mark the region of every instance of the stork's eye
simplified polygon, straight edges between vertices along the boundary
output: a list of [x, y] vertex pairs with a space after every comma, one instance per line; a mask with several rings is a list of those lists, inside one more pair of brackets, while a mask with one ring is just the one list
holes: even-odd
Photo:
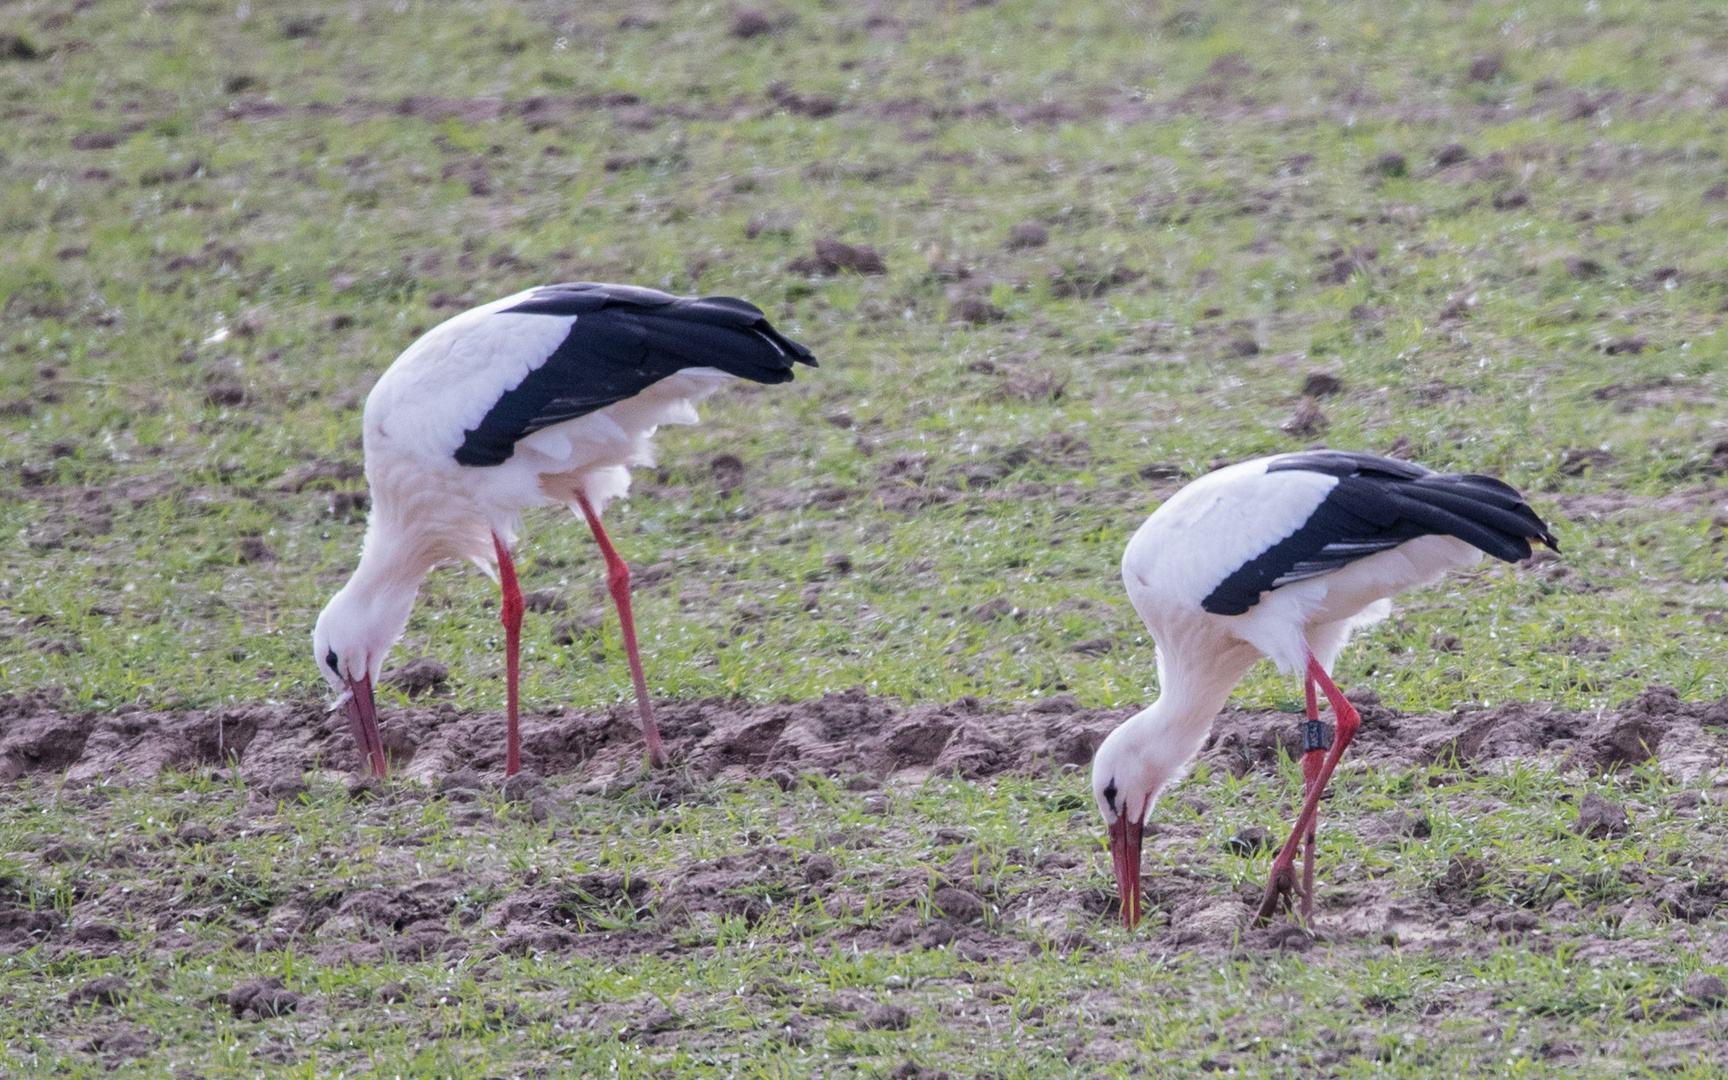
[[339, 659], [333, 647], [328, 652], [325, 658], [325, 663], [333, 673], [340, 675], [339, 666]]
[[1118, 793], [1114, 780], [1112, 779], [1103, 790], [1103, 794], [1106, 800], [1107, 805], [1113, 810], [1115, 810], [1115, 803]]

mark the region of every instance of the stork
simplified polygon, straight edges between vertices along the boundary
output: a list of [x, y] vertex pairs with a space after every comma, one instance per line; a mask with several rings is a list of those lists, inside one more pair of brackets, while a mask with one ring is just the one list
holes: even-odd
[[[1307, 720], [1303, 727], [1304, 801], [1292, 832], [1276, 856], [1256, 922], [1266, 922], [1281, 901], [1293, 912], [1295, 851], [1305, 844], [1300, 918], [1311, 921], [1315, 824], [1321, 795], [1359, 725], [1359, 715], [1330, 677], [1332, 666], [1353, 632], [1389, 616], [1392, 596], [1478, 562], [1483, 553], [1511, 562], [1531, 557], [1533, 540], [1558, 552], [1557, 539], [1514, 489], [1499, 480], [1477, 475], [1441, 475], [1409, 462], [1341, 451], [1315, 450], [1253, 459], [1212, 472], [1179, 490], [1144, 522], [1126, 546], [1121, 570], [1130, 600], [1154, 638], [1160, 696], [1110, 733], [1095, 754], [1092, 789], [1108, 829], [1122, 917], [1131, 930], [1141, 917], [1141, 849], [1146, 816], [1158, 794], [1196, 754], [1234, 686], [1261, 657], [1304, 678]], [[1316, 686], [1333, 707], [1337, 738], [1318, 715]]]
[[468, 559], [500, 582], [507, 680], [506, 776], [520, 771], [519, 662], [523, 599], [512, 559], [525, 507], [564, 504], [586, 519], [608, 567], [608, 588], [616, 605], [650, 764], [660, 768], [666, 761], [649, 700], [630, 604], [629, 572], [599, 520], [608, 503], [628, 492], [631, 466], [653, 464], [651, 438], [659, 424], [696, 424], [695, 404], [738, 377], [771, 384], [792, 380], [794, 361], [816, 366], [811, 351], [774, 330], [758, 307], [731, 297], [681, 298], [643, 287], [572, 282], [533, 288], [456, 315], [420, 337], [389, 366], [368, 396], [363, 415], [363, 445], [372, 505], [358, 567], [319, 615], [312, 635], [315, 658], [374, 776], [388, 771], [373, 695], [385, 658], [406, 628], [419, 587], [435, 564]]

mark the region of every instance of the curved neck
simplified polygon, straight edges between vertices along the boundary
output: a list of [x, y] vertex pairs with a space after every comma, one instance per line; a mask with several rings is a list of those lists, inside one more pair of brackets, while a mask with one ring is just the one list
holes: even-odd
[[[1146, 780], [1146, 790], [1155, 797], [1199, 752], [1214, 720], [1237, 683], [1261, 655], [1252, 646], [1238, 645], [1224, 648], [1193, 663], [1183, 663], [1181, 658], [1167, 657], [1161, 648], [1158, 654], [1160, 697], [1119, 726], [1105, 741], [1113, 750], [1136, 759], [1140, 775]], [[1099, 756], [1105, 756], [1105, 747], [1100, 747]]]
[[376, 515], [369, 526], [363, 542], [360, 561], [344, 590], [359, 589], [370, 595], [386, 595], [406, 593], [410, 604], [419, 587], [438, 560], [436, 554], [413, 542], [412, 534], [405, 537], [401, 532], [378, 528]]
[[325, 614], [350, 626], [352, 634], [364, 644], [367, 655], [367, 669], [376, 682], [386, 657], [406, 629], [418, 589], [436, 560], [413, 546], [393, 542], [389, 534], [369, 528], [358, 567], [341, 590], [330, 601]]

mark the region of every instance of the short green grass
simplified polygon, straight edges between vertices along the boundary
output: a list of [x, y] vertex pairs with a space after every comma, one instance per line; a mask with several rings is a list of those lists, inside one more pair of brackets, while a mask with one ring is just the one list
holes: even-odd
[[[1330, 806], [1321, 898], [1389, 896], [1429, 909], [1456, 859], [1481, 859], [1473, 912], [1426, 927], [1416, 939], [1379, 938], [1291, 954], [1173, 947], [1149, 928], [1130, 935], [1061, 896], [1107, 892], [1107, 858], [1094, 840], [1083, 779], [892, 785], [885, 799], [829, 786], [718, 785], [667, 811], [632, 797], [575, 799], [567, 819], [538, 824], [492, 795], [470, 803], [408, 787], [356, 800], [329, 777], [281, 802], [205, 774], [170, 777], [148, 790], [24, 788], [8, 802], [3, 826], [12, 843], [59, 852], [39, 867], [17, 856], [5, 881], [42, 909], [116, 926], [123, 940], [108, 949], [40, 947], [2, 960], [7, 1066], [23, 1075], [75, 1075], [120, 1058], [99, 1042], [134, 1027], [159, 1033], [162, 1049], [130, 1067], [147, 1075], [360, 1072], [376, 1075], [883, 1075], [908, 1061], [953, 1075], [1026, 1076], [1225, 1070], [1254, 1075], [1622, 1075], [1637, 1056], [1660, 1075], [1714, 1075], [1721, 1020], [1682, 1010], [1677, 988], [1696, 970], [1719, 971], [1719, 923], [1665, 922], [1649, 900], [1665, 881], [1691, 882], [1717, 855], [1728, 812], [1710, 804], [1695, 818], [1663, 807], [1680, 788], [1651, 768], [1604, 787], [1529, 770], [1478, 778], [1420, 769], [1350, 775]], [[1198, 773], [1169, 801], [1148, 876], [1187, 875], [1194, 896], [1227, 895], [1263, 878], [1268, 858], [1230, 855], [1222, 840], [1245, 824], [1277, 825], [1297, 777], [1287, 768], [1282, 785]], [[466, 955], [348, 963], [322, 956], [329, 946], [379, 935], [331, 914], [339, 901], [374, 886], [393, 892], [430, 884], [444, 930], [468, 941]], [[1014, 961], [948, 947], [855, 950], [848, 943], [862, 930], [931, 919], [925, 889], [965, 874], [991, 903], [986, 922], [997, 946], [1050, 950]], [[756, 895], [770, 904], [760, 922], [719, 914], [680, 919], [654, 901], [698, 861], [780, 850], [791, 857], [789, 872], [762, 876]], [[534, 891], [562, 898], [588, 932], [637, 932], [655, 951], [604, 958], [502, 949], [501, 904]], [[1640, 821], [1632, 838], [1599, 842], [1574, 836], [1567, 800], [1588, 789], [1632, 800]], [[235, 1019], [222, 998], [236, 984], [271, 975], [306, 1000], [288, 1017]], [[582, 901], [583, 875], [612, 871], [652, 880], [642, 903]], [[1423, 840], [1374, 839], [1361, 825], [1391, 807], [1426, 816], [1433, 833]], [[64, 996], [104, 974], [127, 981], [120, 1005], [68, 1007]], [[1491, 912], [1537, 911], [1538, 929], [1501, 940], [1479, 926]], [[804, 885], [798, 861], [816, 850], [836, 857], [839, 875], [817, 888]], [[871, 1029], [863, 1018], [881, 1003], [907, 1009], [908, 1028]], [[189, 845], [172, 838], [191, 822], [209, 827], [217, 839]], [[1053, 852], [1073, 868], [1049, 870]]]
[[[661, 696], [807, 697], [856, 685], [914, 701], [1072, 693], [1092, 706], [1143, 701], [1155, 692], [1150, 649], [1117, 584], [1121, 544], [1161, 496], [1218, 461], [1313, 444], [1402, 452], [1438, 468], [1492, 471], [1526, 490], [1562, 536], [1564, 560], [1523, 571], [1492, 565], [1412, 597], [1347, 654], [1341, 677], [1411, 711], [1522, 699], [1599, 709], [1655, 683], [1696, 699], [1723, 695], [1721, 432], [1725, 112], [1716, 108], [1728, 23], [1709, 3], [1248, 3], [764, 4], [769, 33], [736, 36], [736, 7], [696, 4], [366, 3], [49, 3], [0, 9], [0, 404], [0, 684], [6, 690], [62, 687], [78, 708], [212, 704], [320, 695], [306, 646], [311, 619], [354, 562], [363, 522], [331, 506], [358, 481], [289, 482], [311, 461], [357, 464], [358, 409], [371, 380], [418, 333], [458, 309], [543, 280], [618, 280], [750, 298], [822, 358], [791, 387], [741, 389], [707, 405], [702, 427], [661, 433], [662, 469], [608, 516], [626, 558], [672, 571], [638, 597], [650, 686]], [[1075, 1030], [1111, 1031], [1137, 1055], [1109, 1068], [1388, 1071], [1576, 1071], [1512, 1053], [1558, 1038], [1619, 1076], [1655, 1028], [1624, 1019], [1628, 999], [1672, 985], [1703, 950], [1647, 929], [1659, 947], [1590, 967], [1516, 948], [1489, 956], [1362, 950], [1215, 965], [1147, 954], [1109, 931], [1102, 952], [992, 972], [1064, 1030], [1015, 1048], [936, 1009], [966, 969], [947, 955], [815, 959], [762, 943], [778, 978], [888, 989], [934, 979], [910, 1035], [853, 1032], [767, 1056], [725, 1036], [683, 1058], [531, 1025], [485, 1028], [470, 968], [420, 964], [410, 1017], [347, 1006], [380, 972], [323, 972], [288, 952], [183, 960], [10, 958], [7, 1069], [85, 1070], [51, 995], [102, 969], [130, 963], [163, 983], [125, 1006], [201, 1070], [261, 1071], [256, 1032], [194, 1009], [207, 984], [270, 969], [322, 996], [329, 1022], [275, 1021], [301, 1071], [622, 1071], [888, 1071], [906, 1046], [950, 1071], [1095, 1072], [1067, 1043]], [[524, 1015], [690, 989], [720, 1032], [743, 1031], [752, 1009], [718, 1003], [744, 981], [733, 951], [687, 963], [493, 965], [491, 982], [548, 996]], [[150, 865], [150, 881], [189, 874], [199, 860], [298, 890], [313, 834], [342, 860], [393, 847], [369, 807], [319, 790], [258, 835]], [[447, 661], [462, 706], [501, 706], [499, 638], [489, 582], [459, 570], [430, 579], [400, 652]], [[1589, 865], [1605, 856], [1546, 825], [1576, 781], [1541, 777], [1456, 834], [1440, 829], [1396, 886], [1418, 890], [1442, 849], [1517, 848], [1500, 866]], [[595, 706], [631, 693], [614, 624], [556, 646], [553, 617], [534, 616], [527, 649], [527, 700]], [[128, 885], [37, 859], [42, 840], [90, 827], [86, 810], [40, 786], [6, 802], [5, 843], [35, 903], [85, 903]], [[577, 522], [534, 514], [523, 551], [525, 587], [557, 591], [577, 615], [604, 603], [593, 545]], [[176, 799], [218, 817], [243, 797], [189, 780], [104, 802], [103, 844], [136, 847]], [[503, 824], [481, 828], [488, 872], [504, 888], [541, 849], [564, 869], [605, 849]], [[1050, 797], [1050, 786], [927, 789], [904, 830]], [[1491, 994], [1492, 1010], [1458, 1025], [1352, 1011], [1383, 982], [1388, 997]], [[824, 236], [877, 249], [888, 273], [809, 279], [786, 265]], [[753, 787], [694, 812], [689, 844], [732, 821], [796, 808]], [[1323, 431], [1282, 432], [1314, 370], [1342, 378]], [[1095, 853], [1085, 806], [1027, 825], [1055, 845]], [[1289, 706], [1295, 688], [1261, 669], [1238, 692], [1250, 704]], [[1626, 841], [1631, 862], [1679, 850], [1691, 824]], [[745, 488], [723, 497], [708, 467], [723, 452], [744, 460]], [[1333, 1031], [1334, 1064], [1271, 1054]], [[872, 873], [907, 872], [922, 849], [889, 844]], [[1274, 823], [1285, 793], [1247, 791], [1255, 820]], [[980, 622], [970, 612], [1000, 597], [1024, 615]], [[1033, 221], [1046, 244], [1010, 247], [1010, 229]], [[226, 914], [208, 932], [229, 950], [241, 916]], [[242, 562], [247, 536], [275, 558]], [[842, 822], [849, 795], [813, 815]], [[435, 986], [463, 1005], [425, 1008]], [[800, 914], [775, 927], [828, 930]]]

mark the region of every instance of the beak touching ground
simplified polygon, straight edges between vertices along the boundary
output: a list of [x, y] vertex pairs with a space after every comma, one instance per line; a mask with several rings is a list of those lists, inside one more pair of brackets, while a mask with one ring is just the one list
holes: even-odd
[[349, 680], [346, 700], [340, 703], [362, 755], [368, 759], [369, 770], [372, 775], [382, 777], [387, 774], [387, 761], [381, 739], [369, 675], [357, 681]]
[[1133, 930], [1141, 919], [1141, 865], [1143, 830], [1143, 821], [1132, 820], [1125, 812], [1109, 827], [1110, 845], [1118, 891], [1120, 908], [1126, 928]]

